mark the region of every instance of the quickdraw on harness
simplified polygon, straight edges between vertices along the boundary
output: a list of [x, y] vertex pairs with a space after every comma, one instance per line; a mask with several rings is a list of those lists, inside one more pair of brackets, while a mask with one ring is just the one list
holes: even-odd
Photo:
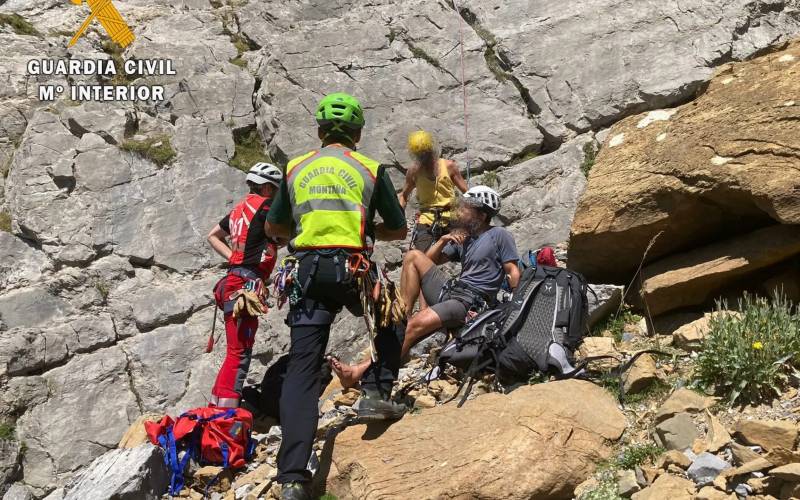
[[292, 256], [288, 256], [281, 261], [274, 278], [274, 293], [278, 299], [277, 306], [280, 310], [287, 301], [292, 305], [296, 305], [301, 300], [302, 294], [302, 288], [298, 281], [298, 259]]
[[401, 321], [405, 318], [405, 306], [395, 284], [386, 275], [385, 270], [381, 270], [362, 253], [353, 253], [348, 260], [348, 271], [355, 280], [358, 288], [366, 326], [368, 331], [371, 358], [373, 362], [377, 362], [377, 351], [375, 345], [375, 339], [378, 328], [384, 328], [393, 323]]

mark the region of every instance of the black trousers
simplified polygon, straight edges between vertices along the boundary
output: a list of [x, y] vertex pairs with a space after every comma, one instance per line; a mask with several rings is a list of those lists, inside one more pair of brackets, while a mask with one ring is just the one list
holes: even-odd
[[[306, 467], [310, 456], [318, 422], [318, 403], [320, 391], [320, 370], [330, 333], [330, 325], [343, 307], [355, 315], [362, 315], [358, 290], [346, 272], [346, 254], [331, 252], [326, 254], [308, 253], [299, 257], [298, 278], [301, 285], [307, 286], [303, 301], [291, 308], [286, 322], [290, 327], [291, 344], [287, 369], [281, 392], [280, 405], [280, 418], [282, 429], [282, 441], [278, 456], [278, 483], [309, 482], [312, 476]], [[400, 326], [379, 331], [376, 337], [377, 362], [368, 369], [361, 382], [364, 391], [377, 392], [388, 398], [401, 364], [400, 358], [404, 329]]]

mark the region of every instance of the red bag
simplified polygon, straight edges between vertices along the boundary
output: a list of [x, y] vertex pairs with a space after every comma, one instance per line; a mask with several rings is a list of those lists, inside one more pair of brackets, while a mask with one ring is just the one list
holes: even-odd
[[[145, 422], [145, 430], [152, 444], [161, 446], [165, 451], [165, 461], [172, 472], [170, 494], [177, 495], [183, 487], [183, 473], [190, 457], [202, 464], [219, 465], [225, 468], [242, 468], [252, 455], [255, 443], [251, 438], [253, 418], [250, 412], [241, 408], [230, 409], [211, 406], [193, 409], [182, 414], [174, 421], [170, 416], [164, 416], [160, 422]], [[183, 458], [179, 460], [180, 451], [185, 451]]]

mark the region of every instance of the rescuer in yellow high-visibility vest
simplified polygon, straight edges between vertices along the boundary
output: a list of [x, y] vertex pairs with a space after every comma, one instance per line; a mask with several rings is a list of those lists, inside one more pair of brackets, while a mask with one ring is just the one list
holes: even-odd
[[[403, 240], [407, 233], [405, 216], [388, 175], [378, 162], [355, 151], [365, 122], [362, 108], [358, 100], [347, 94], [335, 93], [325, 96], [319, 103], [316, 113], [321, 149], [299, 156], [288, 163], [284, 180], [268, 214], [266, 230], [270, 236], [289, 241], [289, 250], [297, 260], [297, 280], [302, 296], [291, 305], [287, 323], [291, 329], [291, 344], [287, 369], [281, 391], [280, 406], [282, 441], [278, 456], [278, 482], [282, 484], [282, 498], [288, 500], [308, 499], [311, 475], [307, 467], [317, 426], [321, 371], [331, 325], [337, 313], [345, 307], [357, 316], [363, 314], [359, 292], [348, 265], [351, 255], [358, 252], [368, 256], [375, 240]], [[362, 377], [362, 397], [358, 404], [358, 415], [361, 420], [398, 419], [405, 413], [405, 406], [388, 400], [400, 366], [402, 331], [400, 325], [390, 330], [379, 331], [375, 340], [377, 359]], [[384, 222], [375, 225], [372, 220], [377, 211]]]

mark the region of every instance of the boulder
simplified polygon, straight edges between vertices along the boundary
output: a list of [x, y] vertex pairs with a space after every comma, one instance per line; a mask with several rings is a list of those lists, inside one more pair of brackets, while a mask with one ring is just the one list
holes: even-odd
[[725, 469], [731, 468], [731, 465], [724, 460], [710, 453], [706, 452], [700, 454], [692, 463], [687, 470], [687, 476], [700, 486], [711, 484], [716, 477]]
[[653, 431], [653, 439], [661, 446], [669, 450], [677, 450], [681, 451], [691, 448], [695, 440], [699, 435], [697, 428], [691, 416], [687, 413], [678, 413], [678, 414], [657, 424]]
[[800, 483], [786, 482], [782, 485], [779, 498], [782, 500], [786, 499], [787, 500], [800, 498]]
[[667, 469], [670, 465], [674, 465], [683, 469], [687, 469], [692, 464], [692, 460], [687, 455], [681, 451], [675, 450], [668, 450], [657, 459], [656, 467], [660, 469]]
[[22, 483], [16, 483], [11, 485], [4, 495], [3, 494], [2, 500], [34, 500], [34, 496], [30, 489]]
[[19, 442], [13, 439], [0, 439], [0, 485], [7, 484], [13, 481], [19, 470], [21, 450]]
[[683, 253], [675, 254], [653, 263], [643, 269], [644, 282], [642, 288], [643, 297], [647, 302], [651, 314], [658, 315], [668, 311], [706, 303], [726, 286], [755, 271], [776, 264], [800, 253], [800, 225], [775, 225]]
[[762, 458], [759, 454], [750, 447], [742, 445], [731, 440], [730, 444], [732, 455], [735, 461], [739, 466], [757, 459]]
[[698, 350], [710, 327], [709, 323], [712, 313], [706, 313], [703, 317], [686, 324], [674, 331], [672, 335], [674, 345], [688, 351], [693, 351]]
[[667, 419], [679, 413], [698, 413], [710, 407], [713, 403], [713, 399], [702, 395], [688, 388], [680, 388], [671, 394], [658, 409], [655, 418], [657, 423]]
[[793, 463], [774, 468], [770, 471], [770, 475], [777, 477], [785, 481], [795, 483], [800, 483], [800, 463]]
[[[795, 97], [800, 87], [800, 46], [795, 42], [783, 50], [742, 63], [731, 63], [717, 72], [706, 91], [691, 103], [665, 112], [629, 117], [615, 124], [592, 169], [586, 192], [579, 203], [573, 222], [569, 253], [570, 266], [596, 282], [627, 283], [650, 245], [646, 263], [655, 262], [677, 252], [712, 244], [696, 256], [690, 251], [647, 271], [647, 277], [662, 277], [650, 283], [651, 292], [663, 296], [667, 279], [678, 282], [695, 299], [708, 281], [720, 287], [754, 269], [785, 259], [793, 253], [792, 235], [767, 233], [772, 240], [751, 239], [754, 247], [740, 254], [735, 247], [738, 236], [775, 224], [800, 224], [800, 209], [795, 200], [800, 181], [794, 169], [797, 148], [798, 126], [793, 122]], [[774, 257], [756, 252], [759, 245], [771, 246], [777, 253]], [[705, 283], [692, 283], [693, 274], [706, 273]], [[669, 296], [678, 305], [680, 294], [675, 287]], [[683, 276], [668, 272], [683, 264]], [[731, 239], [730, 243], [714, 247], [713, 242]], [[758, 259], [752, 266], [745, 260], [752, 256]]]
[[717, 452], [726, 446], [731, 442], [731, 436], [725, 427], [718, 418], [706, 410], [706, 422], [707, 432], [705, 444], [705, 448], [710, 452]]
[[781, 447], [790, 450], [794, 450], [798, 435], [798, 429], [797, 424], [787, 421], [757, 420], [747, 420], [741, 419], [735, 425], [735, 434], [749, 444], [760, 446], [766, 450], [770, 450], [777, 447]]
[[644, 354], [638, 357], [628, 372], [624, 376], [624, 392], [633, 394], [641, 391], [645, 389], [658, 379], [657, 369], [655, 359], [649, 354]]
[[111, 450], [98, 458], [66, 487], [64, 500], [82, 500], [92, 498], [109, 498], [154, 500], [159, 499], [166, 491], [169, 484], [169, 473], [164, 462], [162, 451], [156, 446], [146, 444], [135, 448]]
[[593, 285], [589, 285], [591, 290], [587, 295], [588, 300], [589, 318], [588, 322], [590, 328], [617, 311], [621, 303], [624, 290], [624, 287], [617, 285], [610, 285], [606, 284], [600, 285]]
[[636, 472], [633, 470], [626, 469], [621, 471], [617, 474], [617, 478], [618, 494], [623, 497], [629, 497], [633, 494], [641, 490], [641, 488], [637, 481]]
[[520, 499], [525, 498], [569, 498], [575, 489], [594, 469], [596, 460], [610, 456], [612, 450], [606, 443], [619, 439], [625, 427], [624, 418], [612, 397], [601, 388], [587, 382], [568, 380], [521, 387], [506, 395], [493, 393], [480, 396], [457, 409], [455, 404], [440, 406], [406, 417], [377, 434], [362, 426], [350, 426], [335, 438], [331, 470], [326, 490], [340, 498], [363, 498], [378, 495], [383, 497], [434, 498], [445, 496]]
[[781, 447], [775, 447], [765, 454], [765, 458], [776, 466], [781, 466], [793, 463], [800, 463], [800, 450], [796, 451], [787, 450]]
[[729, 494], [713, 487], [714, 486], [704, 486], [696, 493], [695, 500], [737, 500], [738, 497], [732, 493]]
[[669, 498], [671, 500], [688, 500], [693, 499], [696, 490], [693, 482], [683, 478], [669, 474], [662, 474], [651, 485], [632, 496], [632, 500], [661, 500]]

